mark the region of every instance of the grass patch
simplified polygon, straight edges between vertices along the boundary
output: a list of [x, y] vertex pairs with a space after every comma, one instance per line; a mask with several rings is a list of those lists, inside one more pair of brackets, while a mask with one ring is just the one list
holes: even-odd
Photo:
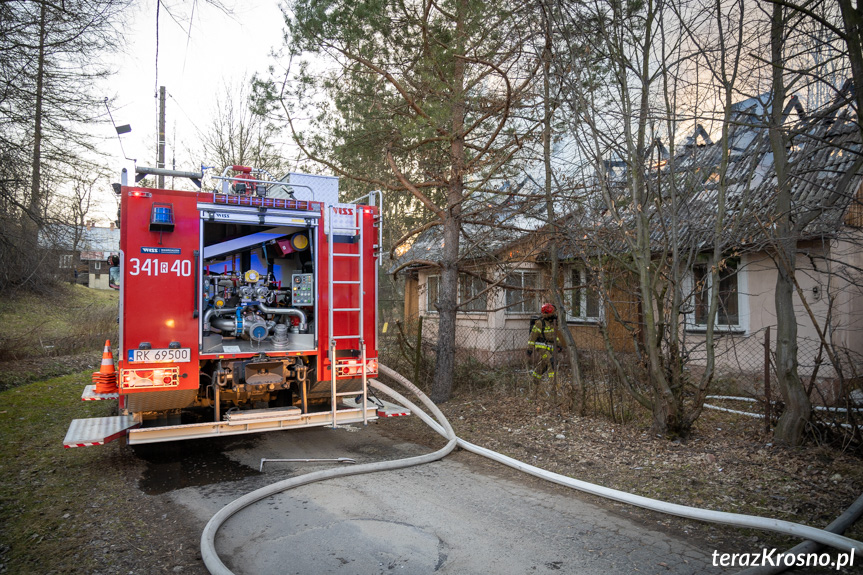
[[110, 500], [117, 498], [125, 485], [123, 465], [117, 465], [122, 447], [119, 443], [97, 448], [63, 449], [62, 441], [70, 421], [76, 418], [106, 416], [116, 409], [115, 402], [82, 402], [79, 397], [90, 376], [85, 372], [26, 385], [0, 393], [0, 437], [0, 474], [4, 479], [0, 487], [0, 572], [17, 573], [71, 573], [92, 572], [105, 566], [93, 549], [92, 527], [96, 527], [105, 534], [104, 542], [109, 545], [111, 523], [117, 521]]

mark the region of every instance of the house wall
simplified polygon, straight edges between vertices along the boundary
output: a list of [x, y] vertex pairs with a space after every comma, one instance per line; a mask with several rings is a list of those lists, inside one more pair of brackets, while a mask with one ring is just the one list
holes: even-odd
[[[836, 327], [831, 331], [833, 343], [859, 354], [863, 351], [863, 293], [860, 282], [851, 279], [849, 268], [863, 264], [863, 258], [853, 242], [843, 241], [830, 244], [812, 242], [799, 245], [796, 261], [796, 276], [803, 298], [795, 290], [794, 305], [798, 330], [798, 372], [806, 381], [814, 375], [825, 398], [829, 399], [836, 396], [835, 381], [837, 375], [825, 352], [819, 352], [820, 338], [818, 329], [810, 317], [810, 310], [820, 327], [826, 325], [829, 316]], [[745, 289], [746, 307], [740, 307], [748, 313], [747, 330], [743, 333], [719, 333], [715, 346], [717, 372], [721, 378], [724, 373], [751, 374], [750, 381], [738, 381], [743, 389], [760, 392], [763, 388], [765, 328], [771, 327], [771, 350], [775, 350], [776, 328], [775, 293], [778, 270], [772, 259], [763, 251], [744, 256], [741, 272], [746, 274]], [[689, 331], [682, 336], [690, 353], [690, 366], [705, 366], [704, 334]], [[861, 366], [858, 356], [857, 369]], [[847, 266], [837, 262], [847, 262]]]
[[835, 326], [832, 332], [833, 341], [837, 345], [848, 349], [859, 356], [863, 356], [863, 248], [863, 229], [848, 229], [848, 234], [840, 240], [835, 241], [831, 247], [832, 260], [829, 265], [836, 276], [829, 287], [829, 294], [835, 298], [837, 311], [834, 322]]
[[[633, 352], [635, 348], [634, 334], [629, 331], [624, 324], [617, 320], [611, 306], [621, 320], [635, 324], [640, 322], [638, 305], [634, 300], [633, 294], [626, 292], [619, 288], [611, 287], [608, 294], [611, 302], [603, 302], [603, 321], [607, 327], [608, 334], [612, 347], [615, 351], [627, 353]], [[579, 349], [585, 349], [593, 351], [605, 351], [605, 344], [599, 324], [577, 323], [570, 322], [569, 325]]]
[[[506, 310], [505, 290], [499, 289], [488, 294], [488, 306], [491, 311], [484, 313], [458, 313], [456, 321], [456, 349], [486, 364], [503, 365], [523, 362], [532, 324], [532, 318], [538, 317], [539, 313], [513, 313]], [[406, 281], [405, 310], [415, 309], [426, 318], [423, 329], [423, 338], [430, 347], [437, 340], [437, 311], [428, 309], [426, 294], [427, 277], [438, 274], [434, 271], [419, 271], [415, 287], [410, 286], [411, 279]], [[606, 347], [598, 323], [569, 321], [567, 326], [573, 334], [578, 350], [604, 351]], [[621, 323], [611, 320], [608, 328], [613, 347], [618, 351], [631, 352], [634, 348], [632, 336]], [[637, 321], [638, 315], [637, 305], [628, 301], [633, 299], [622, 291], [613, 292], [619, 315], [632, 321]], [[518, 269], [533, 270], [546, 274], [548, 270], [527, 262]], [[550, 284], [546, 275], [544, 285]]]
[[109, 277], [108, 270], [106, 269], [99, 272], [91, 272], [89, 275], [88, 287], [95, 289], [110, 289], [109, 284]]
[[[488, 308], [496, 311], [472, 313], [458, 313], [456, 320], [456, 352], [490, 365], [499, 365], [506, 364], [519, 360], [523, 357], [529, 335], [531, 314], [506, 314], [502, 308], [505, 304], [504, 290], [492, 290], [488, 295]], [[423, 339], [429, 347], [436, 342], [438, 333], [438, 313], [428, 307], [426, 293], [427, 278], [437, 272], [419, 271], [416, 294], [418, 311], [426, 318], [423, 325]], [[411, 305], [406, 301], [406, 310]]]
[[109, 285], [109, 267], [106, 261], [98, 260], [90, 260], [88, 263], [89, 272], [88, 287], [95, 289], [102, 289], [106, 290], [111, 289]]

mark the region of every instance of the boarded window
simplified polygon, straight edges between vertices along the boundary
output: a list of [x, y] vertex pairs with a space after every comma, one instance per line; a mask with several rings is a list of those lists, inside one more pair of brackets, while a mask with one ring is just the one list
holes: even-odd
[[430, 313], [438, 313], [437, 307], [439, 296], [440, 280], [440, 276], [428, 276], [426, 282], [426, 311]]

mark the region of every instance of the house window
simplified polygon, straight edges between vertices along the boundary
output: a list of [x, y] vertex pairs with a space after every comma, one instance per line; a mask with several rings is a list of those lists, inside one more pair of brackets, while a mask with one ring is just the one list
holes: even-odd
[[59, 262], [59, 268], [72, 268], [72, 255], [60, 255]]
[[506, 286], [514, 286], [505, 288], [506, 313], [511, 314], [527, 313], [534, 314], [538, 314], [540, 309], [539, 296], [539, 292], [535, 291], [526, 291], [538, 289], [539, 285], [539, 274], [532, 271], [517, 271], [509, 272], [505, 280]]
[[599, 294], [594, 283], [594, 276], [590, 269], [583, 267], [572, 268], [569, 279], [570, 283], [567, 301], [568, 307], [568, 320], [578, 321], [598, 322], [601, 317], [600, 301]]
[[93, 262], [94, 266], [94, 270], [100, 270], [101, 268], [101, 263], [100, 261], [97, 261]]
[[472, 312], [487, 312], [487, 292], [483, 292], [487, 287], [486, 282], [479, 278], [465, 274], [460, 274], [458, 278], [458, 292], [460, 306], [458, 311], [467, 313]]
[[710, 298], [713, 288], [718, 291], [718, 308], [715, 320], [715, 326], [720, 329], [731, 329], [736, 330], [745, 329], [744, 321], [744, 300], [741, 296], [741, 285], [745, 276], [740, 269], [740, 260], [736, 258], [729, 258], [722, 261], [718, 275], [718, 285], [714, 285], [710, 264], [704, 262], [695, 264], [692, 269], [692, 294], [693, 300], [692, 311], [688, 316], [690, 327], [697, 329], [705, 329], [709, 314]]
[[426, 309], [427, 313], [438, 313], [436, 306], [438, 302], [440, 283], [440, 276], [435, 275], [433, 276], [428, 276], [426, 280]]
[[[482, 312], [487, 312], [487, 293], [480, 293], [487, 288], [486, 282], [478, 278], [461, 273], [458, 278], [458, 303], [464, 302], [459, 309], [459, 313]], [[426, 277], [425, 308], [427, 313], [438, 313], [436, 306], [439, 298], [441, 277], [436, 275]]]

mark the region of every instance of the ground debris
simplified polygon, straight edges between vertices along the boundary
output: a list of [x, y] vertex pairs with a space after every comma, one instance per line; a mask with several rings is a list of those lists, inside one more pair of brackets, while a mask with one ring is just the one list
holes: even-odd
[[[863, 489], [863, 465], [859, 457], [824, 446], [810, 445], [793, 449], [775, 446], [759, 421], [720, 412], [705, 412], [688, 438], [670, 440], [648, 433], [648, 421], [623, 425], [595, 417], [580, 417], [570, 414], [538, 413], [527, 399], [509, 395], [500, 397], [494, 402], [484, 398], [485, 411], [475, 408], [471, 400], [457, 396], [440, 406], [460, 438], [563, 475], [631, 493], [680, 504], [730, 512], [766, 516], [823, 528], [853, 503]], [[744, 542], [755, 533], [704, 524], [692, 525], [681, 520], [625, 506], [627, 513], [671, 525], [673, 529], [683, 529], [715, 545], [719, 542]], [[406, 418], [388, 424], [387, 429], [414, 441], [430, 441], [433, 436], [417, 418]], [[763, 544], [782, 548], [800, 542], [774, 534], [759, 532], [757, 536]], [[859, 523], [845, 534], [859, 539], [863, 534], [863, 527]]]

